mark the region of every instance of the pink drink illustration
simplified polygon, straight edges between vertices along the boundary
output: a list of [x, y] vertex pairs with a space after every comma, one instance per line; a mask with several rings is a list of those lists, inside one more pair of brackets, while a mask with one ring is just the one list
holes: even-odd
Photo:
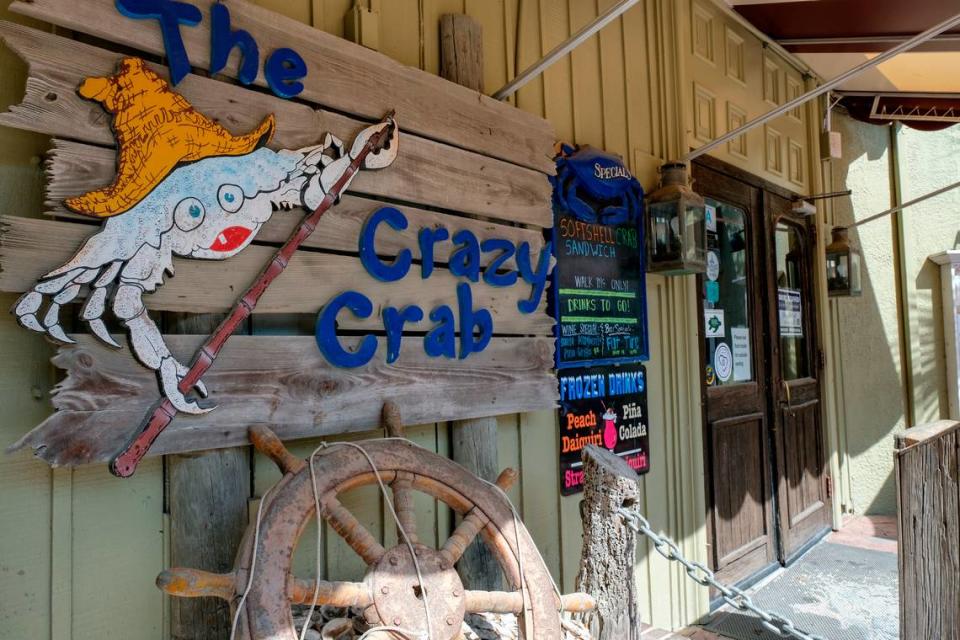
[[616, 425], [617, 416], [616, 412], [608, 408], [602, 417], [604, 424], [603, 438], [604, 446], [610, 450], [614, 449], [618, 441]]

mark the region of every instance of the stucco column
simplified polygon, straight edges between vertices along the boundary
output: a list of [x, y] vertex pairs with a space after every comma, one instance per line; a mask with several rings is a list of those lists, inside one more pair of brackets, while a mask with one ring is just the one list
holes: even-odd
[[960, 250], [951, 250], [931, 256], [931, 260], [941, 266], [942, 307], [944, 322], [944, 343], [947, 368], [947, 391], [949, 406], [949, 419], [960, 420], [960, 349]]

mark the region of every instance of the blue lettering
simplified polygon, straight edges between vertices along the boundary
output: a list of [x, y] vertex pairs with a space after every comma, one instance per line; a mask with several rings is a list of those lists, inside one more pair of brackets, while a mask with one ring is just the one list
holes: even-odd
[[211, 53], [210, 74], [215, 75], [225, 68], [232, 49], [239, 48], [242, 58], [239, 69], [238, 78], [242, 84], [249, 85], [255, 81], [258, 73], [259, 57], [258, 46], [250, 33], [244, 30], [232, 30], [229, 10], [226, 5], [216, 2], [210, 5], [211, 23]]
[[409, 249], [404, 249], [397, 255], [392, 264], [388, 265], [380, 260], [375, 251], [375, 239], [377, 228], [381, 222], [386, 222], [393, 230], [401, 231], [407, 228], [408, 222], [403, 213], [393, 207], [384, 207], [374, 212], [366, 221], [360, 235], [359, 244], [359, 254], [362, 263], [370, 275], [379, 280], [386, 282], [390, 282], [402, 279], [408, 273], [412, 259], [412, 255]]
[[419, 306], [411, 305], [399, 311], [394, 307], [386, 307], [383, 312], [383, 320], [387, 338], [387, 364], [392, 363], [396, 361], [399, 355], [403, 330], [405, 322], [418, 323], [423, 319], [423, 311]]
[[336, 335], [336, 318], [341, 309], [348, 308], [357, 318], [369, 318], [373, 311], [372, 303], [366, 296], [354, 291], [346, 291], [333, 298], [319, 313], [315, 328], [315, 336], [318, 347], [327, 360], [336, 366], [350, 368], [363, 366], [373, 358], [377, 349], [377, 339], [371, 335], [366, 335], [360, 343], [356, 351], [351, 352], [342, 347]]
[[450, 262], [449, 266], [450, 272], [456, 276], [466, 277], [473, 282], [479, 282], [480, 260], [480, 247], [476, 237], [470, 230], [460, 230], [453, 237], [453, 241], [460, 244], [450, 256]]
[[[493, 333], [493, 325], [492, 318], [488, 310], [482, 309], [474, 311], [472, 305], [472, 293], [469, 283], [460, 283], [457, 287], [457, 292], [460, 321], [460, 359], [464, 359], [471, 353], [480, 352], [488, 345]], [[475, 337], [474, 332], [479, 328], [479, 337]]]
[[517, 305], [520, 312], [527, 314], [534, 312], [538, 307], [546, 285], [547, 277], [549, 273], [552, 254], [552, 246], [549, 242], [541, 251], [538, 265], [535, 272], [532, 267], [529, 243], [523, 242], [519, 247], [517, 262], [520, 273], [523, 279], [532, 286], [530, 299], [518, 301]]
[[513, 257], [516, 250], [515, 245], [511, 242], [507, 240], [498, 238], [484, 240], [481, 245], [481, 250], [485, 252], [502, 251], [499, 255], [493, 258], [484, 271], [483, 280], [492, 286], [501, 287], [513, 286], [517, 282], [518, 275], [516, 270], [511, 270], [506, 273], [500, 274], [498, 271], [506, 261]]
[[264, 68], [266, 79], [269, 87], [278, 96], [284, 98], [291, 98], [301, 93], [304, 89], [303, 83], [298, 81], [307, 76], [307, 67], [305, 62], [299, 54], [290, 48], [278, 48], [270, 54], [265, 63]]
[[443, 356], [451, 359], [456, 357], [455, 332], [455, 322], [453, 313], [449, 306], [441, 305], [430, 313], [430, 320], [439, 323], [424, 337], [424, 350], [430, 357], [438, 357]]
[[420, 230], [418, 235], [418, 239], [422, 261], [421, 268], [421, 275], [422, 279], [426, 279], [432, 274], [434, 266], [434, 244], [449, 239], [449, 233], [445, 227], [439, 227], [435, 229], [425, 227]]
[[189, 4], [172, 0], [115, 0], [116, 7], [124, 16], [134, 19], [155, 19], [159, 21], [173, 86], [177, 85], [190, 71], [190, 65], [179, 28], [180, 24], [195, 26], [201, 22], [202, 16], [200, 10]]

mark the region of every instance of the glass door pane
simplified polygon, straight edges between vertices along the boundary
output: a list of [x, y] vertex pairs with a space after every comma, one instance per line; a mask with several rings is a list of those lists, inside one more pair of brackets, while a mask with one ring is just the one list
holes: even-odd
[[744, 209], [706, 197], [708, 238], [707, 271], [703, 278], [704, 337], [706, 342], [705, 379], [707, 386], [720, 386], [740, 384], [754, 380], [751, 316], [748, 292], [748, 234]]
[[786, 381], [809, 377], [811, 373], [807, 343], [805, 315], [805, 306], [809, 298], [804, 277], [804, 251], [803, 238], [798, 228], [781, 222], [776, 225], [775, 236], [778, 322], [780, 346], [780, 359], [782, 378]]

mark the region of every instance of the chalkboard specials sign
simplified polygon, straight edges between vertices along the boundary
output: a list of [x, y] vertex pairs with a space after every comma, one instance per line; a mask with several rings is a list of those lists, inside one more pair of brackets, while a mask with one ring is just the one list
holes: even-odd
[[641, 226], [643, 189], [618, 158], [587, 146], [574, 149], [564, 146], [557, 160], [557, 175], [553, 179], [555, 224], [553, 233], [557, 265], [554, 276], [554, 298], [558, 337], [556, 353], [558, 368], [646, 360], [648, 355], [644, 268], [644, 237]]
[[560, 399], [560, 486], [563, 496], [583, 490], [582, 451], [589, 443], [604, 447], [623, 457], [639, 474], [649, 469], [645, 368], [639, 362], [648, 358], [648, 343], [645, 294], [644, 235], [642, 230], [643, 190], [619, 158], [587, 146], [575, 148], [563, 146], [557, 158], [557, 176], [553, 178], [554, 242], [557, 265], [554, 271], [553, 306], [557, 321], [557, 359]]
[[583, 486], [582, 449], [591, 444], [604, 447], [622, 457], [638, 474], [649, 471], [649, 454], [645, 367], [640, 364], [566, 369], [559, 376], [561, 411], [560, 487], [563, 495], [570, 495], [581, 491]]

